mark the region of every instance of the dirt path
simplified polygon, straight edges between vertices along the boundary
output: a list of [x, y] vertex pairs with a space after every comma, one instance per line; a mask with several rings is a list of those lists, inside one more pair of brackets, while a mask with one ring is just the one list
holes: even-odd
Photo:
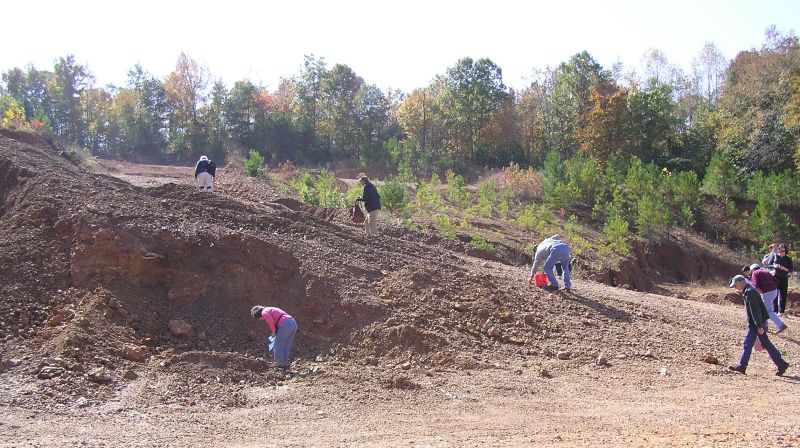
[[[207, 406], [138, 406], [114, 401], [89, 409], [65, 408], [52, 413], [5, 406], [0, 441], [10, 446], [98, 445], [113, 446], [514, 446], [799, 446], [800, 442], [800, 379], [793, 370], [783, 378], [774, 377], [770, 359], [763, 353], [754, 354], [747, 376], [726, 373], [724, 368], [681, 357], [678, 352], [655, 353], [653, 357], [621, 357], [609, 352], [611, 367], [600, 368], [583, 361], [497, 359], [497, 366], [482, 370], [432, 372], [421, 381], [421, 390], [389, 390], [374, 386], [386, 373], [386, 367], [326, 367], [326, 374], [312, 379], [296, 379], [274, 387], [245, 386], [242, 390], [247, 399], [244, 407], [212, 409]], [[700, 303], [647, 294], [627, 293], [602, 285], [577, 281], [576, 294], [602, 298], [610, 305], [634, 305], [656, 315], [671, 311], [694, 317], [685, 343], [692, 344], [691, 333], [715, 334], [721, 347], [734, 361], [742, 334], [740, 308]], [[790, 330], [772, 338], [794, 366], [800, 365], [799, 322], [789, 320]], [[547, 369], [553, 378], [542, 378], [542, 368]], [[553, 295], [549, 300], [571, 300]]]

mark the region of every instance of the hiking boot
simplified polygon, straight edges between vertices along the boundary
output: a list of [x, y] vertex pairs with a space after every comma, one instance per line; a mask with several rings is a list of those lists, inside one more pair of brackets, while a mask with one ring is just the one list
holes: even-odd
[[737, 372], [743, 374], [745, 374], [746, 367], [744, 367], [740, 365], [730, 365], [732, 366], [728, 366], [728, 370], [733, 372]]
[[785, 360], [783, 364], [781, 367], [780, 366], [776, 372], [776, 376], [782, 376], [788, 368], [791, 365], [787, 362]]
[[787, 326], [784, 324], [781, 328], [777, 329], [777, 331], [775, 333], [776, 335], [779, 334], [785, 330], [786, 330]]

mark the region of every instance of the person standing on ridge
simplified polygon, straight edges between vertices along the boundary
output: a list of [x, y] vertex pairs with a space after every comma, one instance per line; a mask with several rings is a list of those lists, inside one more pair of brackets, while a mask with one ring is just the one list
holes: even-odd
[[550, 285], [543, 289], [557, 292], [559, 285], [553, 271], [555, 264], [560, 262], [562, 267], [564, 284], [566, 291], [569, 292], [571, 288], [571, 280], [570, 273], [571, 269], [570, 258], [570, 248], [560, 235], [556, 234], [544, 240], [536, 246], [529, 282], [533, 283], [535, 274], [542, 268], [548, 279]]
[[772, 309], [780, 318], [785, 312], [786, 302], [788, 291], [788, 285], [789, 275], [793, 270], [793, 265], [791, 257], [787, 254], [788, 248], [787, 243], [780, 243], [775, 254], [768, 261], [767, 268], [774, 270], [774, 276], [777, 281], [779, 294], [774, 300]]
[[211, 192], [215, 175], [216, 164], [213, 161], [209, 160], [207, 156], [202, 155], [196, 165], [195, 174], [196, 180], [201, 191]]
[[363, 187], [363, 191], [362, 196], [357, 198], [357, 201], [364, 203], [364, 206], [367, 212], [365, 218], [364, 226], [366, 235], [369, 236], [373, 236], [378, 235], [378, 220], [381, 207], [380, 196], [375, 186], [371, 183], [366, 175], [362, 173], [359, 176], [359, 181]]
[[748, 329], [743, 344], [743, 351], [739, 363], [728, 367], [732, 371], [744, 374], [747, 368], [754, 344], [757, 337], [777, 367], [776, 376], [782, 376], [789, 366], [775, 346], [769, 340], [766, 329], [767, 321], [767, 310], [757, 291], [746, 283], [746, 278], [741, 275], [735, 275], [728, 285], [740, 292], [744, 299], [748, 323]]
[[777, 255], [778, 243], [773, 243], [768, 246], [769, 251], [762, 259], [762, 266], [766, 266], [773, 263], [774, 259]]
[[281, 309], [274, 307], [266, 307], [257, 305], [252, 307], [250, 312], [252, 317], [256, 319], [262, 319], [275, 337], [275, 343], [273, 351], [273, 356], [277, 367], [284, 370], [290, 369], [289, 356], [297, 330], [297, 324], [293, 317]]

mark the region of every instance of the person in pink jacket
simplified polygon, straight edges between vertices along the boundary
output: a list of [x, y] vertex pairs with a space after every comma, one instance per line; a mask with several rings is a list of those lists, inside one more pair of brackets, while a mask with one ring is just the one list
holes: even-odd
[[285, 370], [290, 368], [289, 357], [290, 352], [297, 330], [297, 324], [293, 317], [279, 308], [275, 307], [267, 307], [256, 305], [251, 308], [251, 316], [256, 319], [262, 319], [275, 337], [275, 343], [273, 351], [274, 359], [277, 367]]

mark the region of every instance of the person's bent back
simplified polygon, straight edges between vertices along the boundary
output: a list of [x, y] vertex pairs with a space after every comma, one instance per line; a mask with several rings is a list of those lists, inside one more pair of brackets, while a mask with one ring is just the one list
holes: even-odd
[[202, 155], [196, 165], [195, 173], [195, 177], [198, 183], [198, 187], [203, 191], [211, 192], [215, 175], [215, 163], [206, 157], [208, 156]]

